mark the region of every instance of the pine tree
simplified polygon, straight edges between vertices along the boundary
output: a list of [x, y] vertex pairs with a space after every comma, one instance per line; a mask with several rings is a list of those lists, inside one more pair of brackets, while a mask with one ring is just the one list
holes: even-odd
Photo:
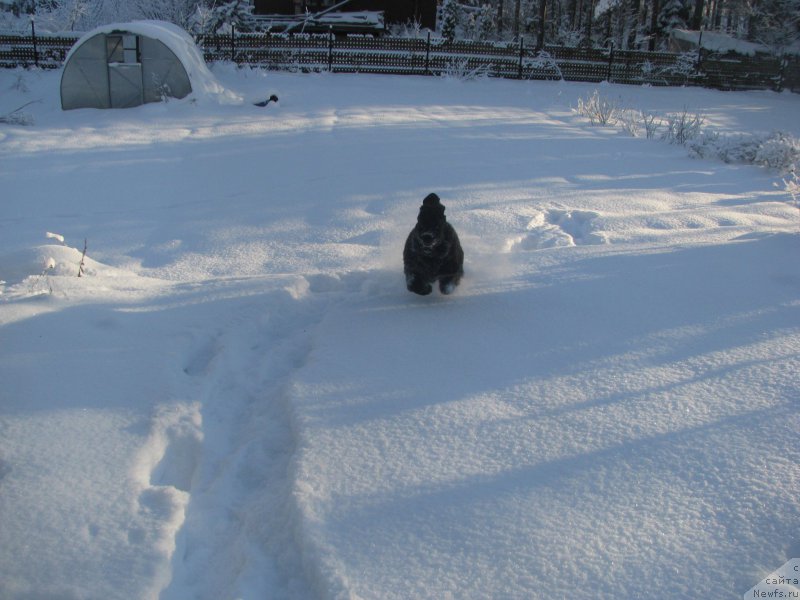
[[441, 34], [443, 38], [449, 41], [453, 41], [456, 37], [459, 19], [459, 8], [456, 0], [444, 0], [444, 3], [442, 7], [442, 21]]
[[667, 37], [675, 29], [682, 29], [686, 28], [686, 20], [688, 16], [688, 10], [681, 0], [666, 0], [659, 14], [658, 24], [662, 34]]
[[494, 11], [491, 5], [483, 3], [477, 17], [476, 30], [476, 39], [483, 41], [493, 39], [496, 34], [496, 30], [494, 22]]

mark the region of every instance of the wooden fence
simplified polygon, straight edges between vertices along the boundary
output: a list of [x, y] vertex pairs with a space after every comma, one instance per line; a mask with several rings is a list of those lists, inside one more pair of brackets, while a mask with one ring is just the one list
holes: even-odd
[[[704, 51], [682, 54], [548, 46], [538, 50], [522, 41], [513, 43], [449, 42], [439, 39], [413, 39], [359, 36], [339, 37], [332, 35], [281, 35], [238, 33], [232, 35], [206, 36], [198, 41], [207, 61], [226, 60], [274, 70], [325, 71], [341, 73], [362, 73], [471, 76], [483, 74], [487, 76], [539, 80], [556, 80], [681, 86], [690, 85], [729, 90], [763, 89], [800, 91], [800, 59], [793, 57], [780, 60], [766, 55], [748, 56], [711, 54]], [[79, 37], [50, 35], [30, 36], [0, 35], [0, 67], [37, 66], [44, 68], [60, 68], [67, 53]]]

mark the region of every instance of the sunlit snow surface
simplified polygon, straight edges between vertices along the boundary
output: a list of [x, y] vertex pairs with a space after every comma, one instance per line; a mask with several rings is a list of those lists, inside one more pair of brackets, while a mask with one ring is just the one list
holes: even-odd
[[[800, 137], [800, 95], [578, 84], [261, 73], [222, 66], [214, 74], [243, 104], [182, 100], [119, 111], [59, 110], [57, 72], [0, 71], [0, 116], [24, 105], [33, 126], [0, 125], [0, 454], [0, 598], [299, 598], [737, 598], [800, 552], [800, 383], [800, 212], [775, 171], [690, 158], [684, 148], [590, 124], [571, 109], [595, 90], [625, 106], [660, 114], [690, 110], [722, 134], [786, 132]], [[465, 279], [453, 296], [417, 297], [405, 291], [400, 253], [424, 195], [439, 194], [466, 250]], [[261, 109], [250, 104], [274, 93], [281, 101]]]

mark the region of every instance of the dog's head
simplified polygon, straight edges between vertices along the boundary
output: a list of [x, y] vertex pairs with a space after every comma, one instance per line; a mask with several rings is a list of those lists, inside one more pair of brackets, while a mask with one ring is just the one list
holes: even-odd
[[431, 193], [424, 199], [418, 215], [417, 224], [414, 229], [414, 233], [419, 249], [425, 254], [429, 255], [441, 249], [441, 245], [446, 243], [444, 235], [446, 220], [444, 215], [445, 207], [441, 203], [439, 198], [436, 194]]

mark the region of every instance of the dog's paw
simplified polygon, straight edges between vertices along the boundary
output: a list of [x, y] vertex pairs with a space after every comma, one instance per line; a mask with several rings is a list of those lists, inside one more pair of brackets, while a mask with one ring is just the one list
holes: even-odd
[[408, 290], [419, 295], [427, 295], [431, 293], [433, 288], [431, 284], [411, 274], [406, 277], [406, 282]]
[[412, 292], [419, 295], [428, 295], [432, 293], [433, 288], [431, 284], [418, 282], [417, 284], [407, 286], [407, 289]]
[[455, 291], [457, 284], [453, 280], [449, 282], [440, 282], [440, 285], [439, 285], [441, 293], [447, 295], [451, 294]]

